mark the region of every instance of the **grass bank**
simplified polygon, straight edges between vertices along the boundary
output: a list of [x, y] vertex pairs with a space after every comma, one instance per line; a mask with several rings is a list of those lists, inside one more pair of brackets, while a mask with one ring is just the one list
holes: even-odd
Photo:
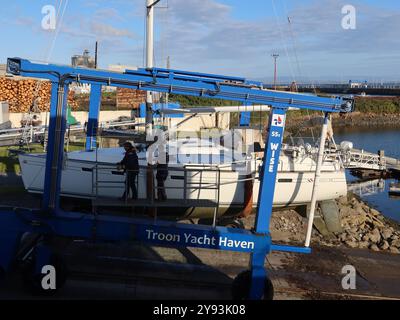
[[[28, 147], [30, 148], [24, 147], [26, 148], [10, 147], [0, 147], [0, 174], [6, 174], [11, 173], [16, 174], [20, 174], [21, 171], [18, 159], [18, 152], [37, 153], [43, 153], [43, 146], [39, 144], [33, 144]], [[76, 151], [84, 149], [84, 142], [75, 142], [69, 144], [69, 147], [68, 151]]]

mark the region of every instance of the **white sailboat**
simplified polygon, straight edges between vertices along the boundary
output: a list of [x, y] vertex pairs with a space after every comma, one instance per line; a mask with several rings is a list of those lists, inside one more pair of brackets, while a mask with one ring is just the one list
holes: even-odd
[[[171, 141], [167, 146], [167, 150], [170, 154], [169, 175], [165, 183], [168, 199], [182, 202], [184, 200], [199, 201], [199, 205], [184, 208], [194, 216], [208, 212], [214, 212], [212, 208], [201, 208], [201, 200], [212, 200], [218, 202], [219, 214], [240, 212], [243, 208], [245, 201], [246, 187], [245, 178], [251, 176], [253, 180], [253, 207], [257, 206], [257, 199], [260, 182], [259, 174], [263, 160], [255, 153], [249, 154], [244, 161], [236, 162], [229, 156], [230, 150], [207, 140], [196, 139]], [[125, 177], [123, 171], [119, 171], [116, 164], [124, 157], [124, 148], [104, 148], [92, 151], [82, 151], [70, 152], [66, 154], [63, 168], [61, 186], [61, 195], [68, 197], [96, 199], [103, 198], [120, 198], [125, 189]], [[274, 207], [293, 207], [310, 203], [316, 168], [316, 150], [307, 150], [303, 148], [285, 146], [281, 152], [275, 192], [273, 203]], [[332, 158], [326, 158], [323, 163], [317, 200], [320, 201], [337, 198], [346, 195], [347, 191], [345, 172], [339, 161]], [[45, 168], [45, 154], [21, 154], [19, 157], [24, 185], [27, 191], [34, 193], [39, 193], [43, 192]], [[146, 168], [147, 164], [146, 151], [138, 152], [141, 169], [138, 179], [138, 193], [139, 199], [146, 199]], [[250, 172], [241, 171], [245, 162]]]

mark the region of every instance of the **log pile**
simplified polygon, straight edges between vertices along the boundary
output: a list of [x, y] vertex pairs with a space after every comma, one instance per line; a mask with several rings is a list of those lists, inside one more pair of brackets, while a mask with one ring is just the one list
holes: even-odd
[[[50, 107], [51, 83], [48, 81], [29, 79], [11, 79], [3, 77], [0, 77], [0, 101], [8, 101], [10, 112], [17, 113], [28, 113], [34, 104], [35, 99], [36, 101], [37, 111], [49, 111]], [[78, 108], [78, 103], [75, 101], [73, 92], [69, 92], [68, 103], [72, 108], [74, 110]]]
[[117, 91], [117, 96], [116, 100], [117, 105], [117, 109], [138, 109], [140, 105], [140, 104], [145, 102], [145, 95], [146, 93], [144, 91], [125, 88], [118, 88]]

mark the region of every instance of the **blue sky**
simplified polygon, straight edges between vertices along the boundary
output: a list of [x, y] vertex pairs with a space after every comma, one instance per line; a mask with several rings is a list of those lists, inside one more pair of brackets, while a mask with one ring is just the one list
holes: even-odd
[[[278, 76], [281, 81], [346, 81], [350, 79], [375, 81], [388, 80], [400, 80], [400, 2], [393, 0], [253, 0], [161, 0], [156, 11], [156, 65], [164, 67], [169, 54], [172, 68], [242, 76], [271, 82], [273, 75], [273, 62], [271, 55], [274, 51], [280, 54], [278, 61]], [[44, 61], [49, 57], [51, 62], [68, 64], [72, 55], [81, 53], [86, 48], [93, 52], [96, 39], [100, 42], [100, 67], [106, 68], [111, 64], [143, 66], [144, 24], [144, 0], [33, 0], [15, 0], [2, 4], [0, 15], [2, 30], [0, 37], [0, 63], [5, 63], [7, 57], [15, 56]], [[53, 5], [61, 12], [68, 1], [63, 19], [58, 19], [59, 31], [44, 31], [41, 27], [43, 5]], [[341, 10], [345, 4], [352, 4], [357, 10], [357, 29], [345, 31], [341, 26], [342, 15]], [[290, 26], [287, 17], [291, 20]]]

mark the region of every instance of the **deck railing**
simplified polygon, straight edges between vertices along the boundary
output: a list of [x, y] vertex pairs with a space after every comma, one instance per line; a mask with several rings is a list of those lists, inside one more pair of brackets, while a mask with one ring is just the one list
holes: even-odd
[[[214, 190], [214, 199], [208, 199], [207, 206], [209, 207], [214, 206], [213, 226], [216, 226], [216, 222], [220, 198], [221, 172], [221, 168], [196, 168], [192, 167], [174, 168], [168, 168], [168, 172], [170, 177], [175, 175], [179, 180], [183, 179], [182, 185], [177, 185], [165, 184], [164, 189], [166, 193], [170, 190], [178, 190], [177, 194], [173, 197], [165, 201], [161, 201], [155, 198], [156, 192], [160, 189], [155, 182], [155, 176], [156, 168], [152, 166], [140, 166], [136, 181], [137, 199], [128, 200], [129, 190], [127, 175], [129, 171], [118, 170], [117, 166], [104, 166], [96, 164], [92, 172], [92, 195], [93, 205], [96, 206], [96, 202], [105, 198], [99, 195], [104, 193], [102, 189], [121, 189], [126, 190], [124, 199], [119, 200], [121, 206], [132, 206], [151, 207], [156, 208], [160, 206], [167, 206], [164, 202], [170, 202], [176, 207], [189, 207], [195, 202], [189, 200], [189, 193], [202, 190]], [[147, 177], [149, 170], [152, 181], [152, 186], [151, 191], [147, 190], [147, 185], [139, 183], [142, 177]], [[105, 179], [101, 180], [99, 177], [106, 175], [111, 172], [115, 174], [116, 172], [125, 178], [118, 180]], [[195, 199], [199, 206], [204, 206], [203, 199]], [[208, 173], [207, 181], [197, 176]], [[210, 173], [215, 173], [210, 177], [214, 177], [213, 181], [209, 181]], [[157, 210], [155, 210], [155, 219], [157, 219]], [[145, 193], [141, 188], [146, 188]], [[179, 189], [182, 193], [179, 197]], [[147, 178], [143, 178], [147, 181]]]
[[[154, 166], [140, 166], [136, 181], [136, 187], [138, 199], [129, 200], [127, 191], [124, 199], [116, 199], [116, 197], [108, 197], [104, 196], [104, 189], [111, 190], [111, 189], [128, 190], [128, 182], [127, 175], [129, 171], [118, 169], [117, 165], [111, 166], [108, 164], [97, 163], [91, 168], [92, 176], [92, 202], [94, 207], [98, 206], [108, 200], [114, 199], [110, 203], [116, 206], [127, 207], [127, 206], [138, 207], [184, 207], [201, 206], [214, 208], [213, 223], [214, 227], [217, 222], [217, 215], [220, 202], [221, 192], [221, 186], [231, 184], [235, 184], [249, 180], [254, 180], [254, 177], [239, 177], [230, 181], [221, 181], [221, 175], [225, 172], [232, 172], [232, 163], [216, 165], [194, 164], [187, 164], [181, 167], [168, 167], [168, 175], [170, 179], [173, 177], [177, 180], [181, 180], [182, 184], [165, 184], [165, 193], [169, 190], [181, 190], [180, 197], [177, 191], [175, 198], [169, 198], [165, 201], [160, 201], [155, 198], [156, 191], [160, 189], [156, 184], [155, 174], [158, 169]], [[152, 187], [149, 193], [146, 184], [141, 184], [140, 181], [147, 180], [149, 170], [152, 178]], [[204, 198], [200, 197], [201, 190], [214, 190], [213, 198]], [[233, 163], [233, 165], [246, 165], [246, 162], [255, 160], [245, 160]], [[107, 175], [120, 175], [121, 179], [107, 179]], [[191, 196], [198, 191], [197, 199]], [[144, 193], [142, 188], [147, 189]]]

